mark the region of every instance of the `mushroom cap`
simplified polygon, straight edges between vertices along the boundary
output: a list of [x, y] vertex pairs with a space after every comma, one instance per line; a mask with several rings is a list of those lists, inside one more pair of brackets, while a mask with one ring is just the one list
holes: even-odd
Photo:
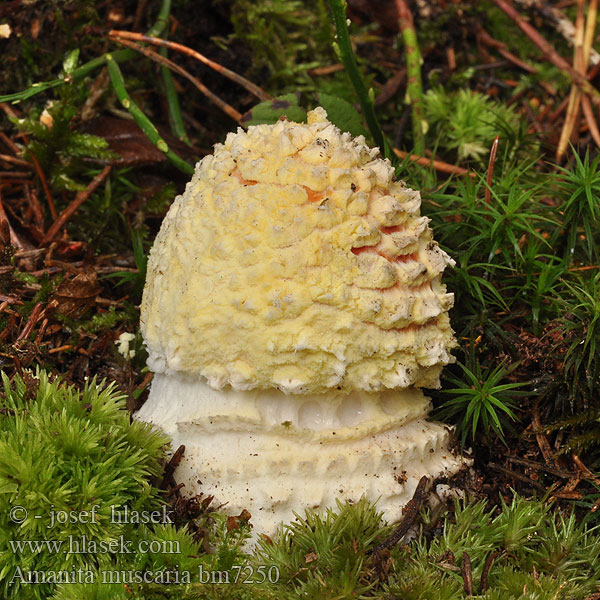
[[202, 376], [215, 390], [229, 386], [238, 390], [277, 388], [290, 393], [321, 393], [329, 389], [374, 391], [389, 388], [438, 387], [441, 368], [453, 360], [448, 351], [456, 344], [447, 313], [454, 299], [441, 282], [441, 272], [454, 261], [436, 245], [426, 217], [420, 216], [420, 194], [394, 179], [390, 161], [377, 158], [378, 150], [368, 148], [362, 136], [355, 138], [331, 125], [322, 107], [309, 112], [307, 124], [284, 121], [233, 132], [198, 164], [184, 194], [176, 198], [163, 223], [150, 254], [141, 310], [141, 324], [152, 371]]

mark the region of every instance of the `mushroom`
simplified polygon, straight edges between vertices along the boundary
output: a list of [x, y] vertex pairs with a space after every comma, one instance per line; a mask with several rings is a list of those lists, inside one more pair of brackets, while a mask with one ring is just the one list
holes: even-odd
[[419, 215], [420, 195], [393, 178], [393, 167], [363, 140], [337, 130], [321, 107], [309, 112], [307, 125], [286, 120], [237, 130], [200, 162], [184, 193], [173, 202], [151, 251], [141, 310], [141, 326], [154, 378], [149, 397], [136, 418], [155, 423], [172, 437], [174, 449], [183, 443], [187, 450], [174, 475], [188, 493], [212, 494], [233, 513], [250, 510], [255, 531], [272, 535], [280, 522], [307, 508], [333, 505], [336, 498], [357, 501], [362, 495], [375, 502], [390, 521], [398, 519], [423, 475], [434, 477], [456, 473], [464, 461], [450, 450], [450, 428], [425, 421], [431, 406], [421, 387], [438, 387], [441, 368], [454, 360], [449, 352], [456, 344], [447, 314], [454, 300], [441, 281], [442, 270], [454, 261], [434, 242], [427, 218]]

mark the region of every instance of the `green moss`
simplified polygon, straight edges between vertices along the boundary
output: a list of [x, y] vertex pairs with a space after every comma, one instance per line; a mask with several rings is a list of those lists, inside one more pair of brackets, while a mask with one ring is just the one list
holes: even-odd
[[[405, 546], [393, 546], [381, 554], [372, 552], [391, 532], [374, 505], [363, 500], [321, 512], [312, 510], [281, 527], [274, 540], [262, 539], [252, 553], [245, 546], [251, 531], [243, 514], [235, 518], [204, 511], [194, 521], [199, 530], [207, 532], [211, 550], [186, 530], [163, 520], [141, 524], [130, 515], [162, 509], [163, 503], [150, 478], [160, 475], [166, 438], [140, 422], [131, 423], [122, 399], [111, 387], [102, 388], [94, 379], [81, 392], [41, 373], [8, 379], [5, 375], [0, 414], [0, 585], [6, 598], [68, 600], [142, 600], [164, 598], [193, 599], [282, 600], [302, 597], [332, 599], [393, 596], [409, 599], [459, 600], [466, 597], [460, 569], [466, 552], [471, 560], [474, 585], [479, 586], [488, 556], [496, 553], [487, 576], [487, 589], [479, 596], [486, 600], [567, 598], [581, 600], [596, 590], [600, 574], [600, 546], [596, 533], [570, 517], [554, 514], [545, 503], [515, 497], [511, 503], [492, 510], [483, 502], [457, 502], [453, 514], [445, 518], [441, 533], [430, 538], [422, 534]], [[62, 583], [28, 584], [22, 580], [28, 573], [61, 574]], [[88, 551], [77, 553], [60, 551], [63, 544], [81, 543], [85, 535]], [[130, 518], [114, 518], [128, 507]], [[100, 552], [102, 544], [113, 549]]]
[[[35, 377], [29, 374], [9, 380], [3, 373], [4, 391], [1, 398], [0, 439], [0, 587], [8, 598], [45, 598], [53, 585], [23, 585], [23, 574], [32, 571], [54, 572], [79, 568], [96, 569], [111, 562], [112, 553], [100, 552], [70, 553], [67, 549], [71, 540], [82, 540], [84, 535], [89, 543], [106, 543], [129, 535], [131, 525], [113, 522], [111, 509], [151, 510], [160, 508], [162, 503], [157, 489], [151, 486], [149, 479], [162, 471], [162, 460], [168, 439], [145, 423], [131, 422], [122, 396], [118, 395], [113, 386], [105, 387], [93, 379], [81, 392], [39, 371]], [[30, 541], [44, 541], [36, 548], [28, 545]], [[71, 520], [61, 524], [60, 519], [68, 515]], [[19, 506], [16, 513], [9, 512]]]
[[263, 541], [257, 555], [258, 563], [277, 566], [281, 577], [280, 598], [316, 597], [323, 598], [354, 598], [369, 592], [375, 585], [368, 562], [367, 552], [375, 546], [390, 530], [383, 524], [381, 515], [372, 504], [362, 500], [355, 505], [338, 503], [337, 510], [329, 509], [323, 513], [308, 510], [303, 518], [299, 517], [291, 523], [281, 527], [275, 543]]
[[[495, 514], [483, 502], [457, 504], [454, 520], [446, 518], [442, 535], [435, 537], [429, 544], [424, 537], [398, 552], [395, 571], [388, 588], [390, 592], [406, 600], [425, 600], [431, 598], [453, 600], [467, 598], [461, 573], [465, 551], [471, 561], [474, 592], [480, 591], [479, 597], [486, 600], [514, 600], [526, 598], [532, 600], [555, 598], [582, 600], [597, 590], [600, 577], [600, 551], [597, 535], [577, 523], [574, 516], [564, 517], [553, 514], [545, 503], [516, 496], [510, 504], [502, 504], [501, 510]], [[486, 589], [482, 591], [480, 585], [485, 563], [492, 552], [497, 553], [488, 572]]]
[[89, 134], [78, 132], [73, 126], [79, 112], [88, 95], [87, 86], [81, 83], [60, 88], [59, 92], [60, 98], [46, 104], [47, 125], [39, 120], [43, 113], [41, 105], [32, 108], [26, 118], [12, 120], [19, 130], [29, 135], [31, 139], [24, 154], [26, 158], [33, 160], [32, 155], [37, 159], [48, 178], [49, 183], [54, 191], [80, 191], [86, 188], [88, 182], [81, 181], [82, 173], [90, 169], [81, 160], [86, 159], [97, 159], [110, 160], [116, 156], [108, 147], [108, 142], [103, 138]]
[[427, 138], [438, 143], [443, 149], [456, 152], [458, 160], [471, 160], [479, 162], [487, 158], [495, 136], [516, 129], [520, 118], [513, 109], [469, 89], [462, 89], [457, 92], [448, 92], [439, 87], [427, 92], [424, 97], [424, 106], [425, 118], [431, 129]]
[[236, 38], [250, 46], [257, 69], [266, 69], [270, 77], [269, 86], [271, 90], [293, 89], [298, 91], [306, 89], [315, 89], [307, 70], [335, 60], [331, 45], [333, 35], [324, 0], [312, 0], [308, 2], [302, 2], [295, 0], [235, 0], [231, 5], [231, 16]]

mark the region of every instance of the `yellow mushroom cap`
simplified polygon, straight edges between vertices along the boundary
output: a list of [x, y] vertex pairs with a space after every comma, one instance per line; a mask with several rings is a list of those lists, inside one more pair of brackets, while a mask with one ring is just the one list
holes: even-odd
[[355, 138], [331, 125], [322, 107], [309, 112], [307, 124], [284, 121], [232, 133], [198, 164], [191, 182], [170, 208], [151, 251], [141, 310], [141, 326], [149, 353], [149, 367], [157, 373], [183, 373], [204, 377], [213, 389], [229, 386], [238, 390], [277, 388], [290, 393], [320, 393], [329, 389], [374, 391], [388, 388], [437, 387], [442, 367], [453, 360], [448, 351], [456, 344], [447, 316], [454, 299], [441, 282], [441, 273], [452, 260], [434, 242], [427, 218], [420, 216], [420, 194], [394, 179], [390, 161], [377, 158], [378, 150], [368, 148], [362, 136]]

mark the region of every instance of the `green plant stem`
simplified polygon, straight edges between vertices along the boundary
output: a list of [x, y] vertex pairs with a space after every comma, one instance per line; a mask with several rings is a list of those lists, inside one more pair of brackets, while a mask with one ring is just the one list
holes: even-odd
[[[67, 76], [50, 81], [36, 83], [26, 90], [6, 95], [0, 96], [0, 102], [19, 102], [27, 99], [40, 93], [67, 83], [81, 79], [91, 72], [107, 63], [107, 53], [91, 60], [75, 69]], [[156, 36], [161, 34], [167, 23], [171, 7], [171, 0], [163, 0], [157, 19], [153, 26], [148, 30], [148, 35]], [[126, 49], [110, 53], [113, 60], [119, 62], [130, 60], [138, 56], [137, 52]]]
[[[172, 132], [179, 139], [189, 146], [191, 144], [185, 128], [180, 106], [179, 99], [171, 72], [166, 66], [160, 67], [169, 113], [169, 120]], [[164, 0], [160, 11], [156, 21], [152, 28], [146, 34], [153, 37], [160, 35], [164, 30], [169, 20], [171, 5], [171, 0]], [[162, 56], [167, 57], [167, 49], [163, 47], [158, 51]]]
[[342, 62], [358, 97], [367, 125], [375, 143], [388, 158], [392, 157], [390, 149], [386, 143], [384, 135], [376, 117], [373, 101], [358, 68], [350, 40], [346, 18], [346, 0], [328, 0], [336, 29], [336, 41], [334, 47]]
[[[181, 111], [178, 95], [170, 69], [165, 66], [160, 67], [169, 114], [169, 120], [172, 132], [179, 139], [189, 146], [191, 145], [184, 123]], [[168, 53], [167, 48], [163, 47], [159, 49], [159, 54], [166, 58]]]
[[[72, 81], [78, 80], [84, 77], [92, 71], [106, 63], [106, 54], [88, 62], [71, 72], [68, 77], [63, 77], [47, 82], [36, 83], [26, 90], [2, 96], [0, 96], [0, 102], [18, 102], [27, 99], [40, 93]], [[129, 50], [122, 50], [113, 53], [113, 59], [120, 62], [131, 59], [137, 54]]]
[[155, 144], [158, 149], [162, 151], [173, 164], [183, 172], [187, 174], [193, 174], [194, 168], [172, 151], [153, 124], [133, 100], [126, 89], [123, 77], [117, 62], [112, 58], [111, 54], [107, 54], [106, 59], [110, 80], [117, 96], [123, 106], [131, 115], [151, 142]]
[[413, 18], [406, 0], [395, 0], [398, 17], [398, 21], [406, 52], [407, 76], [407, 95], [412, 111], [412, 121], [414, 152], [419, 155], [423, 155], [425, 148], [425, 143], [423, 129], [424, 116], [423, 109], [423, 96], [421, 74], [421, 56], [414, 24]]
[[170, 15], [171, 7], [172, 0], [163, 0], [163, 1], [156, 20], [152, 27], [148, 30], [147, 35], [152, 36], [159, 36], [163, 32], [166, 27]]

